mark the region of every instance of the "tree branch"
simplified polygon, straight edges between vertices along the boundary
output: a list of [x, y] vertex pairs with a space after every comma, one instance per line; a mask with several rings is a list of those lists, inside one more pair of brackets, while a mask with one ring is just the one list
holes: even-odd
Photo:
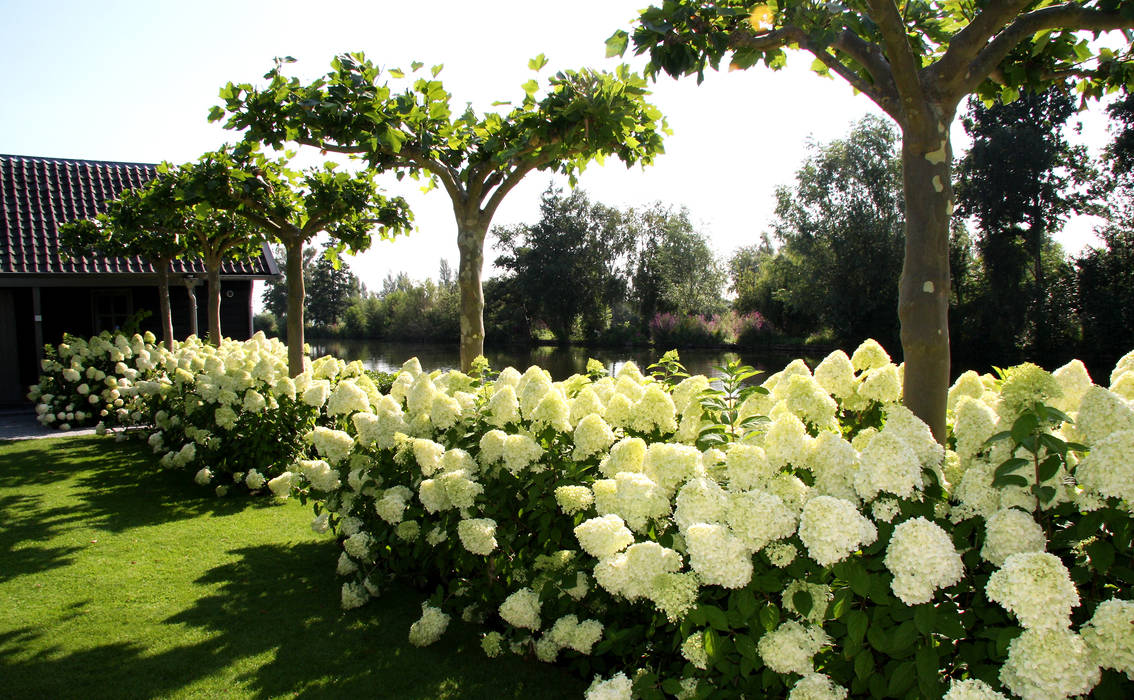
[[972, 92], [990, 75], [1017, 45], [1039, 32], [1048, 29], [1103, 31], [1123, 29], [1134, 29], [1134, 18], [1127, 18], [1116, 12], [1105, 12], [1085, 9], [1077, 5], [1067, 4], [1045, 8], [1024, 14], [1007, 27], [982, 49], [970, 63], [967, 71], [951, 81], [949, 97], [959, 101], [963, 96]]
[[926, 70], [933, 83], [938, 84], [950, 82], [953, 77], [961, 75], [968, 67], [982, 48], [986, 46], [990, 38], [1000, 31], [1033, 0], [991, 0], [986, 7], [979, 12], [966, 27], [957, 33], [949, 43], [949, 47], [941, 58]]
[[901, 102], [898, 122], [904, 126], [912, 126], [914, 121], [930, 115], [923, 108], [925, 93], [919, 76], [920, 60], [915, 54], [909, 43], [906, 27], [893, 0], [866, 0], [871, 18], [875, 20], [881, 33], [895, 88]]
[[813, 46], [808, 43], [801, 45], [811, 53], [826, 66], [845, 80], [854, 88], [868, 97], [888, 113], [897, 106], [896, 101], [896, 95], [886, 94], [890, 91], [884, 91], [881, 85], [869, 82], [850, 67], [842, 63], [837, 57], [830, 54], [822, 47]]

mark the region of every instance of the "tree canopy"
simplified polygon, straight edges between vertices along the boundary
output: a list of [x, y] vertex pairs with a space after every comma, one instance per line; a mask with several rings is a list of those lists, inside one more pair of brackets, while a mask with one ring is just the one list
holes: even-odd
[[[453, 204], [460, 255], [458, 278], [461, 291], [461, 359], [466, 369], [483, 350], [483, 245], [491, 220], [502, 200], [530, 171], [541, 170], [560, 172], [573, 179], [592, 160], [613, 156], [628, 164], [648, 164], [662, 149], [662, 136], [666, 128], [660, 112], [645, 100], [645, 81], [623, 66], [610, 73], [584, 69], [560, 72], [551, 77], [544, 92], [535, 78], [523, 84], [523, 97], [506, 112], [479, 114], [470, 107], [459, 112], [452, 110], [451, 97], [438, 77], [441, 65], [422, 75], [423, 64], [415, 63], [408, 74], [398, 69], [382, 70], [360, 53], [337, 56], [327, 75], [307, 84], [284, 74], [282, 65], [294, 59], [282, 59], [266, 74], [267, 86], [228, 83], [220, 92], [225, 106], [212, 109], [211, 118], [218, 121], [228, 115], [225, 127], [244, 131], [246, 139], [279, 147], [289, 142], [363, 156], [374, 169], [422, 178], [445, 189]], [[547, 61], [541, 55], [528, 65], [539, 71]]]
[[919, 3], [871, 0], [849, 5], [785, 0], [771, 4], [741, 0], [707, 3], [690, 0], [670, 0], [642, 11], [632, 34], [620, 29], [608, 41], [608, 54], [622, 54], [633, 40], [635, 52], [649, 54], [648, 74], [698, 75], [727, 61], [729, 68], [744, 69], [761, 64], [776, 70], [786, 64], [786, 50], [797, 47], [812, 54], [817, 72], [837, 75], [875, 103], [901, 127], [904, 191], [907, 231], [898, 307], [905, 364], [904, 403], [930, 426], [939, 441], [945, 438], [946, 393], [950, 380], [948, 309], [950, 300], [949, 235], [953, 204], [949, 129], [961, 101], [970, 93], [1011, 102], [1024, 91], [1041, 92], [1054, 82], [1074, 80], [1083, 100], [1134, 83], [1134, 65], [1129, 46], [1118, 52], [1093, 48], [1084, 33], [1134, 28], [1134, 4], [1126, 0], [1094, 0], [1053, 5], [1045, 0], [1008, 0], [979, 4], [940, 0]]

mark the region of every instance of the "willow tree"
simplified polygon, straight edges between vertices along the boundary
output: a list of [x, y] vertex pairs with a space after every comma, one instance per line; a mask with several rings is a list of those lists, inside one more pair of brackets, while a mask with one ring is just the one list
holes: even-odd
[[[332, 164], [302, 172], [288, 169], [286, 158], [269, 159], [248, 143], [205, 154], [198, 162], [176, 169], [178, 198], [197, 215], [204, 217], [218, 211], [227, 213], [244, 226], [253, 227], [266, 239], [280, 243], [286, 250], [288, 367], [294, 377], [303, 371], [304, 343], [304, 287], [302, 257], [304, 245], [323, 232], [332, 240], [327, 252], [334, 258], [344, 250], [353, 253], [368, 249], [376, 231], [381, 238], [389, 238], [409, 229], [411, 213], [401, 198], [386, 198], [378, 193], [372, 171], [349, 173], [340, 171]], [[210, 319], [213, 300], [210, 295]]]
[[[902, 133], [903, 190], [906, 203], [906, 244], [898, 302], [905, 367], [904, 401], [943, 441], [950, 368], [947, 312], [950, 295], [949, 258], [949, 221], [953, 211], [951, 128], [959, 102], [970, 94], [1011, 102], [1023, 91], [1040, 91], [1054, 83], [1075, 78], [1084, 99], [1134, 83], [1130, 51], [1095, 50], [1083, 33], [1134, 28], [1134, 3], [1129, 0], [1096, 0], [1053, 4], [1050, 0], [992, 0], [974, 3], [951, 0], [859, 0], [847, 3], [820, 3], [784, 0], [767, 4], [750, 0], [691, 1], [670, 0], [642, 11], [632, 34], [635, 52], [649, 54], [648, 74], [702, 75], [707, 68], [717, 69], [725, 59], [730, 69], [747, 69], [760, 63], [775, 70], [785, 65], [787, 49], [800, 49], [814, 55], [813, 69], [838, 76], [869, 98], [898, 124]], [[608, 54], [622, 55], [632, 37], [620, 30], [608, 40]]]
[[[374, 169], [427, 179], [431, 185], [441, 185], [450, 198], [456, 220], [459, 261], [461, 364], [466, 370], [483, 351], [484, 337], [482, 276], [485, 239], [491, 220], [506, 195], [531, 171], [556, 171], [574, 178], [592, 161], [615, 155], [627, 165], [648, 164], [661, 149], [665, 124], [659, 111], [646, 101], [645, 80], [622, 66], [613, 73], [586, 70], [557, 72], [540, 98], [540, 85], [534, 78], [523, 85], [524, 97], [507, 112], [478, 114], [470, 107], [456, 114], [451, 107], [451, 97], [437, 77], [442, 67], [436, 65], [428, 77], [407, 78], [401, 70], [381, 71], [361, 53], [337, 56], [328, 75], [307, 84], [283, 74], [281, 61], [265, 76], [269, 83], [263, 87], [229, 84], [220, 91], [225, 108], [215, 107], [210, 118], [217, 121], [229, 113], [226, 128], [246, 130], [246, 138], [276, 147], [291, 142], [364, 157]], [[541, 56], [528, 64], [538, 71], [546, 62]], [[388, 84], [385, 75], [406, 85]], [[415, 62], [413, 74], [423, 67]]]

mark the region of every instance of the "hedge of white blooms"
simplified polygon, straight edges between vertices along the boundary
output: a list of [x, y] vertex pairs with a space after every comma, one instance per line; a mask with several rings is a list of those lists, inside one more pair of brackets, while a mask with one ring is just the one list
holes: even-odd
[[[482, 625], [486, 655], [515, 654], [567, 664], [594, 679], [587, 698], [734, 697], [844, 698], [849, 696], [979, 698], [1130, 697], [1134, 688], [1134, 351], [1119, 362], [1104, 389], [1075, 361], [1051, 373], [1027, 364], [996, 376], [964, 373], [949, 391], [949, 433], [944, 447], [900, 401], [902, 373], [878, 344], [868, 340], [850, 356], [837, 350], [812, 369], [797, 360], [756, 387], [743, 388], [744, 368], [731, 367], [721, 382], [685, 376], [672, 356], [645, 375], [631, 363], [609, 377], [600, 364], [558, 383], [543, 369], [424, 373], [415, 359], [406, 363], [387, 395], [380, 393], [358, 368], [324, 357], [293, 382], [283, 375], [281, 347], [260, 337], [214, 350], [196, 345], [155, 362], [143, 405], [162, 408], [162, 460], [176, 460], [186, 444], [168, 438], [207, 429], [210, 458], [195, 454], [187, 461], [211, 469], [239, 422], [293, 409], [288, 420], [254, 424], [301, 437], [293, 461], [271, 479], [272, 491], [315, 500], [314, 529], [339, 533], [343, 608], [360, 607], [393, 582], [407, 582], [432, 592], [408, 634], [413, 645], [439, 640], [453, 616]], [[187, 419], [212, 415], [215, 427]]]

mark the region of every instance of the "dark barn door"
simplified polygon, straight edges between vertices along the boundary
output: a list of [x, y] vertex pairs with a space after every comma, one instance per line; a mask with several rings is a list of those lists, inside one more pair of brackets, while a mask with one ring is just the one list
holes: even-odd
[[11, 405], [23, 403], [24, 391], [21, 385], [18, 359], [19, 355], [18, 349], [14, 295], [10, 289], [0, 289], [0, 405]]

